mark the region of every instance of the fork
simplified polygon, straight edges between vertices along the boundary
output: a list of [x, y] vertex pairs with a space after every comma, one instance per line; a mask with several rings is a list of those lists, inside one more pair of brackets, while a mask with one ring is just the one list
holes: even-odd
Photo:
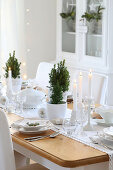
[[110, 147], [105, 144], [104, 144], [101, 142], [96, 141], [96, 140], [91, 137], [89, 137], [91, 141], [95, 144], [102, 146], [107, 149], [112, 150], [113, 150], [113, 148]]
[[23, 139], [30, 141], [34, 141], [39, 139], [43, 139], [44, 138], [49, 137], [53, 138], [59, 134], [59, 132], [55, 132], [53, 133], [48, 135], [42, 136], [38, 136], [25, 138]]

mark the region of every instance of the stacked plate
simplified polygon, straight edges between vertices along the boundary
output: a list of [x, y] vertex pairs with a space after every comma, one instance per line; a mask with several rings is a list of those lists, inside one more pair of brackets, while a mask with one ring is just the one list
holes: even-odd
[[48, 125], [48, 121], [46, 120], [38, 120], [34, 119], [36, 120], [30, 119], [23, 119], [18, 121], [17, 121], [12, 124], [11, 127], [16, 129], [17, 130], [21, 133], [26, 134], [39, 134], [44, 132], [48, 130], [49, 129]]
[[106, 141], [111, 142], [113, 143], [113, 126], [106, 128], [103, 129], [102, 133], [100, 133], [98, 134], [101, 139]]

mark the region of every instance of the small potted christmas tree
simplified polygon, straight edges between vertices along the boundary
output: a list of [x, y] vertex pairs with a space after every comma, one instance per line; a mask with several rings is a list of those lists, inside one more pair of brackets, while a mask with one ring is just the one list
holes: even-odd
[[9, 58], [6, 63], [5, 70], [5, 74], [6, 82], [9, 76], [9, 68], [11, 70], [12, 76], [12, 87], [14, 92], [16, 92], [20, 90], [21, 89], [21, 85], [22, 81], [20, 75], [20, 68], [21, 64], [22, 63], [18, 62], [17, 58], [15, 58], [15, 51], [13, 51], [13, 55], [12, 56], [10, 52], [9, 54]]
[[50, 100], [47, 104], [47, 111], [49, 120], [58, 119], [62, 118], [62, 120], [65, 116], [67, 108], [67, 104], [66, 101], [63, 100], [63, 94], [67, 91], [69, 90], [70, 78], [70, 76], [66, 66], [65, 65], [65, 60], [57, 64], [57, 68], [55, 64], [53, 70], [52, 68], [50, 75], [49, 73], [50, 82], [49, 80], [50, 86]]

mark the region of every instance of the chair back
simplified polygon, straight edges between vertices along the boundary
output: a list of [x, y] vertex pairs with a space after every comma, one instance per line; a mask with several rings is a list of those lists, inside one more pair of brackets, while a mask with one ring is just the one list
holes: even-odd
[[49, 86], [49, 72], [50, 74], [52, 67], [53, 69], [54, 64], [46, 62], [41, 62], [38, 67], [36, 75], [36, 81], [39, 87], [44, 88], [42, 89], [46, 89], [47, 86]]
[[0, 109], [0, 170], [16, 170], [15, 165], [14, 155], [13, 151], [13, 147], [11, 137], [9, 128], [7, 119], [6, 115], [4, 111]]
[[[97, 73], [94, 72], [92, 78], [92, 96], [94, 97], [95, 101], [95, 103], [102, 104], [102, 105], [105, 104], [106, 100], [107, 89], [108, 81], [108, 77], [105, 75]], [[88, 73], [90, 72], [86, 71], [82, 71], [83, 78], [82, 87], [82, 92], [83, 98], [86, 96], [88, 96]], [[73, 74], [72, 72], [73, 75], [71, 75], [71, 87], [70, 89], [72, 89], [73, 81], [75, 78], [78, 82], [79, 73], [81, 72], [78, 70], [73, 70]], [[71, 74], [71, 72], [69, 73]]]

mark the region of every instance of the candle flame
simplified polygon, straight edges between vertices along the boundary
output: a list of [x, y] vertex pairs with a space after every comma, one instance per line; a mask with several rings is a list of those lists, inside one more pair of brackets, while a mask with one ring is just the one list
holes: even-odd
[[74, 81], [75, 85], [77, 81], [75, 79]]
[[26, 63], [24, 62], [21, 64], [24, 66], [26, 66]]
[[24, 81], [25, 80], [27, 79], [27, 75], [25, 73], [23, 76]]
[[83, 76], [82, 73], [81, 71], [79, 75], [82, 76]]
[[11, 67], [9, 67], [9, 72], [11, 69]]
[[92, 69], [90, 69], [89, 72], [89, 74], [93, 75], [92, 74]]

